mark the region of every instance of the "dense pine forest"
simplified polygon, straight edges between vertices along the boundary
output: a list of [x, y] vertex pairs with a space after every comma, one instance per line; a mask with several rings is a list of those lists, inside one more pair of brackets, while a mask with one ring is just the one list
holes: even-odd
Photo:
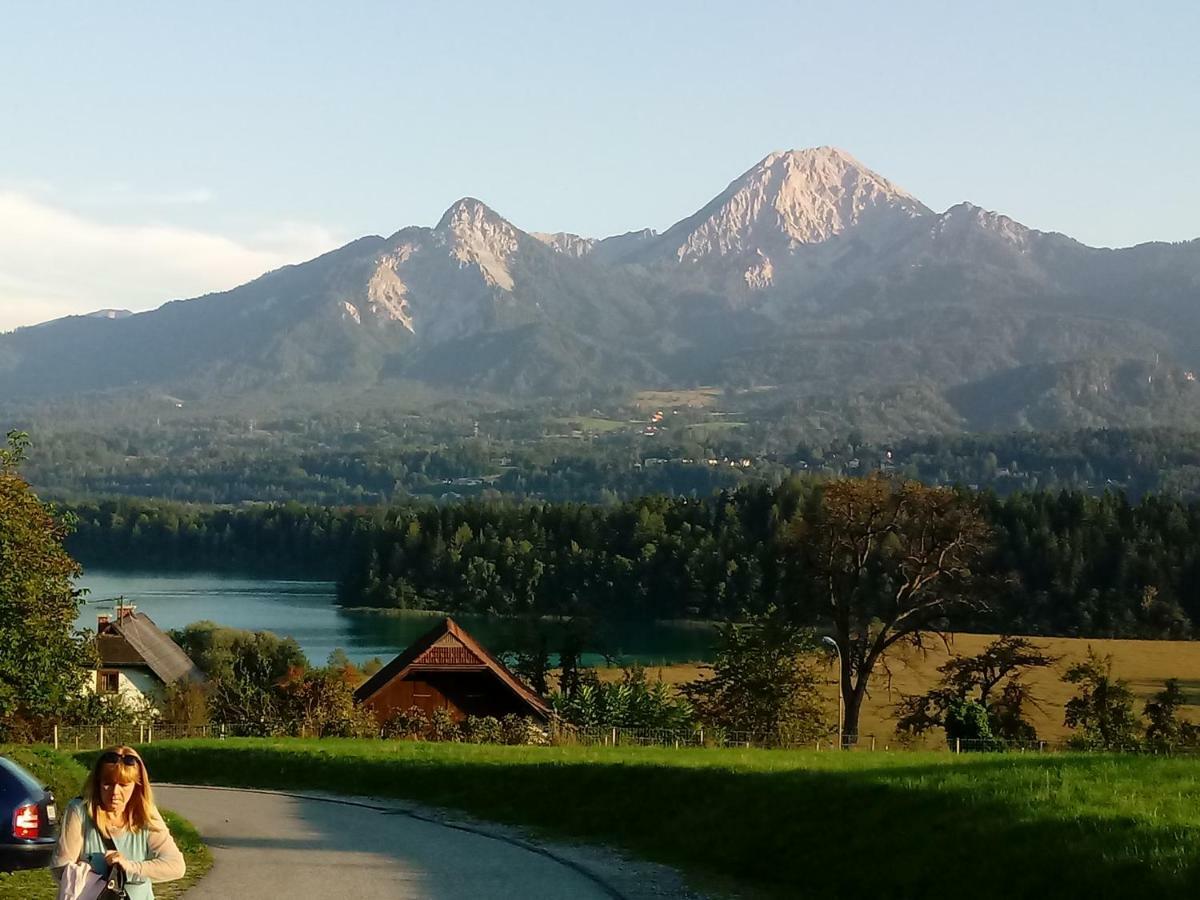
[[[337, 578], [340, 601], [347, 606], [597, 617], [725, 619], [776, 605], [815, 621], [821, 614], [808, 599], [793, 536], [819, 479], [789, 478], [777, 486], [755, 484], [703, 498], [654, 496], [607, 504], [471, 500], [452, 503], [413, 502], [386, 508], [303, 507], [297, 504], [219, 508], [124, 499], [74, 504], [78, 527], [68, 546], [87, 565], [133, 568], [218, 567]], [[1190, 637], [1200, 619], [1200, 504], [1151, 494], [1133, 503], [1122, 493], [1090, 494], [1064, 490], [978, 495], [995, 537], [983, 573], [995, 587], [991, 612], [953, 623], [959, 629], [1048, 635], [1174, 638]]]

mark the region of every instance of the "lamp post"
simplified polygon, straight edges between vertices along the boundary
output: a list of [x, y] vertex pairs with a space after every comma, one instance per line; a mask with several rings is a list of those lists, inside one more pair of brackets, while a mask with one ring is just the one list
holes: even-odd
[[844, 738], [843, 732], [844, 728], [845, 705], [843, 689], [843, 681], [844, 677], [841, 651], [839, 645], [835, 639], [825, 635], [821, 641], [826, 645], [833, 648], [836, 654], [838, 670], [838, 702], [839, 706], [838, 723], [838, 737], [839, 749], [845, 749], [843, 744]]

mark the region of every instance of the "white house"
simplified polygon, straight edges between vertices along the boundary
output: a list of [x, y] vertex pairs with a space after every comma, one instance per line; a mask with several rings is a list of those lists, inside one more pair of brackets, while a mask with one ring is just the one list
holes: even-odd
[[98, 616], [96, 645], [99, 662], [92, 688], [99, 695], [121, 695], [135, 706], [149, 704], [161, 699], [165, 685], [184, 679], [196, 682], [204, 681], [204, 675], [182, 649], [145, 614], [136, 612], [136, 607], [122, 602], [117, 605], [115, 618], [105, 615]]

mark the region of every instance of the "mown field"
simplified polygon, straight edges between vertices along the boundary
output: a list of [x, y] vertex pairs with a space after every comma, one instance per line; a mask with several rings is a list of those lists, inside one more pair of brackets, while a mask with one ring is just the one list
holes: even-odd
[[542, 748], [341, 740], [239, 740], [160, 743], [145, 749], [156, 778], [196, 783], [326, 791], [415, 800], [534, 829], [548, 835], [604, 843], [684, 870], [696, 886], [751, 898], [838, 897], [907, 898], [950, 894], [984, 898], [1192, 897], [1200, 887], [1200, 765], [1188, 759], [1062, 754], [956, 755], [927, 753], [830, 753], [744, 750], [670, 750], [651, 748]]
[[[1040, 705], [1030, 712], [1040, 738], [1051, 741], [1063, 740], [1069, 733], [1063, 723], [1063, 707], [1075, 690], [1060, 679], [1068, 665], [1085, 657], [1089, 645], [1102, 654], [1113, 654], [1115, 675], [1128, 680], [1140, 703], [1161, 689], [1166, 678], [1177, 678], [1189, 702], [1182, 712], [1193, 721], [1200, 721], [1200, 642], [1035, 638], [1031, 639], [1061, 660], [1052, 668], [1032, 671], [1027, 679], [1034, 687]], [[922, 653], [906, 649], [893, 654], [873, 678], [870, 696], [865, 705], [860, 731], [862, 735], [877, 735], [880, 745], [894, 741], [894, 706], [902, 694], [925, 692], [938, 680], [937, 667], [947, 660], [948, 650], [939, 643]], [[660, 674], [666, 682], [674, 684], [693, 680], [707, 671], [698, 663], [649, 668], [651, 678]], [[948, 652], [968, 656], [979, 652], [996, 636], [961, 634], [955, 636]], [[830, 665], [827, 686], [830, 722], [835, 724], [837, 713], [836, 673]], [[600, 673], [603, 679], [619, 679], [621, 670], [607, 668]], [[942, 739], [940, 734], [929, 739], [930, 748]]]
[[[0, 745], [0, 753], [16, 761], [52, 788], [61, 808], [65, 807], [67, 801], [79, 795], [87, 770], [82, 764], [69, 756], [54, 752], [50, 748]], [[179, 881], [156, 885], [154, 889], [157, 900], [176, 900], [211, 868], [211, 854], [191, 824], [167, 810], [163, 810], [163, 815], [185, 858], [188, 874]], [[55, 883], [47, 870], [30, 870], [16, 873], [0, 873], [0, 900], [54, 900], [57, 892]]]
[[724, 393], [720, 388], [704, 387], [691, 390], [684, 389], [676, 390], [645, 390], [636, 392], [632, 398], [635, 405], [644, 410], [677, 407], [690, 407], [707, 408], [715, 405]]

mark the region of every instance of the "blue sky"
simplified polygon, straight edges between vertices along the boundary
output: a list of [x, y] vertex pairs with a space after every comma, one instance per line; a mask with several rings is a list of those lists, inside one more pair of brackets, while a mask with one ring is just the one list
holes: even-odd
[[459, 196], [477, 196], [526, 230], [568, 230], [596, 236], [668, 224], [692, 212], [771, 149], [839, 145], [937, 210], [967, 199], [1041, 229], [1062, 231], [1091, 244], [1112, 246], [1200, 237], [1199, 4], [1158, 2], [1141, 11], [1126, 3], [756, 3], [505, 3], [210, 3], [47, 3], [11, 5], [0, 24], [0, 329], [104, 306], [147, 308], [168, 299], [231, 286], [273, 266], [301, 259], [356, 236], [431, 223]]

